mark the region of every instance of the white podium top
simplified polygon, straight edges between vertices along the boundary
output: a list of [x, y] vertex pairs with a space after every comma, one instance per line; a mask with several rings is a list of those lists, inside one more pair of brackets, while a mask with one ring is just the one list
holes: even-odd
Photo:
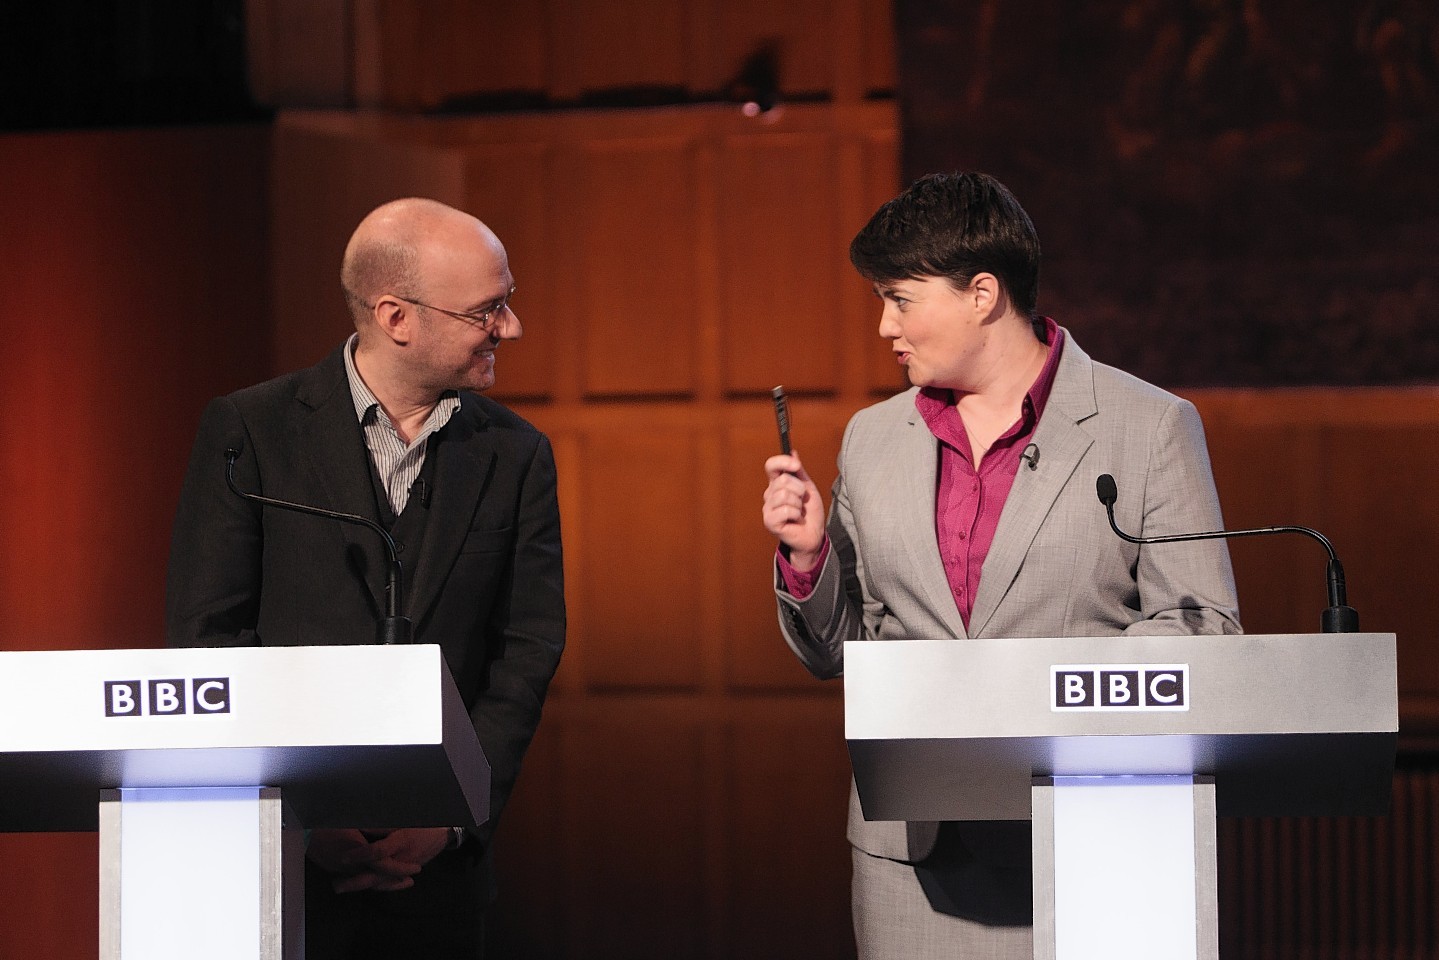
[[944, 641], [850, 642], [845, 647], [846, 733], [865, 816], [876, 820], [1027, 819], [1031, 778], [1059, 776], [1214, 775], [1220, 814], [1324, 814], [1383, 813], [1387, 807], [1398, 727], [1396, 647], [1394, 634], [1335, 634], [999, 639]]
[[279, 786], [305, 826], [473, 825], [488, 816], [489, 771], [471, 723], [437, 646], [272, 647], [0, 652], [0, 830], [88, 830], [96, 827], [98, 790], [118, 787]]

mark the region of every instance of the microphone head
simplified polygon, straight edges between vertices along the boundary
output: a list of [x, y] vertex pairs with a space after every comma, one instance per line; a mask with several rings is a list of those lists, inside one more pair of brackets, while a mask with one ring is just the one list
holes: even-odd
[[1117, 485], [1111, 474], [1102, 474], [1096, 480], [1096, 492], [1099, 500], [1107, 507], [1112, 506], [1117, 499]]

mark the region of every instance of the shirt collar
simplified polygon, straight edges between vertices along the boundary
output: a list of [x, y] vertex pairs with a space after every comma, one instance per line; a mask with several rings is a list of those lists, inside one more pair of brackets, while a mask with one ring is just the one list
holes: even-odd
[[[342, 352], [351, 394], [358, 421], [363, 425], [381, 418], [388, 424], [388, 418], [374, 395], [358, 372], [353, 356], [358, 344], [358, 333], [350, 335]], [[427, 430], [437, 430], [447, 423], [461, 405], [456, 391], [444, 391], [427, 421]]]
[[[1049, 347], [1048, 356], [1036, 379], [1027, 392], [1023, 400], [1019, 424], [1026, 430], [1036, 424], [1042, 415], [1055, 381], [1065, 333], [1052, 318], [1042, 317], [1045, 334], [1045, 342]], [[923, 387], [915, 397], [915, 407], [934, 432], [936, 420], [946, 415], [946, 411], [953, 411], [955, 402], [953, 391], [947, 388]]]

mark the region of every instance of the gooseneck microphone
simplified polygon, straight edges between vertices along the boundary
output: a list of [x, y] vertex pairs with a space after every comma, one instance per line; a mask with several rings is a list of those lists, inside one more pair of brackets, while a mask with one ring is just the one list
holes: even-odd
[[1134, 544], [1157, 544], [1287, 533], [1297, 533], [1316, 539], [1328, 552], [1327, 579], [1329, 606], [1321, 616], [1322, 632], [1331, 633], [1357, 632], [1359, 628], [1358, 612], [1347, 604], [1345, 575], [1341, 564], [1329, 540], [1315, 529], [1301, 526], [1279, 526], [1229, 531], [1219, 531], [1144, 538], [1134, 537], [1120, 530], [1114, 519], [1114, 505], [1118, 496], [1116, 482], [1110, 474], [1101, 474], [1096, 481], [1096, 492], [1099, 500], [1105, 506], [1111, 528], [1121, 539]]
[[385, 544], [388, 557], [388, 566], [384, 590], [385, 596], [385, 615], [376, 622], [377, 641], [382, 644], [406, 643], [410, 640], [412, 623], [403, 613], [402, 578], [398, 551], [393, 537], [377, 522], [358, 515], [339, 512], [304, 504], [280, 500], [240, 490], [234, 479], [234, 465], [240, 454], [238, 449], [230, 448], [225, 451], [227, 485], [232, 492], [245, 500], [264, 505], [364, 526], [378, 534]]

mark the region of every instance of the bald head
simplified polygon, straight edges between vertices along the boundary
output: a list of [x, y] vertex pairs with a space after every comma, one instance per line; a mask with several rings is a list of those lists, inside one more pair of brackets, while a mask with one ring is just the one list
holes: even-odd
[[437, 201], [423, 198], [406, 198], [383, 204], [365, 217], [353, 233], [346, 248], [341, 269], [341, 284], [355, 322], [362, 335], [377, 297], [387, 294], [414, 299], [425, 299], [425, 278], [450, 249], [484, 247], [503, 262], [505, 250], [493, 232], [475, 217]]

